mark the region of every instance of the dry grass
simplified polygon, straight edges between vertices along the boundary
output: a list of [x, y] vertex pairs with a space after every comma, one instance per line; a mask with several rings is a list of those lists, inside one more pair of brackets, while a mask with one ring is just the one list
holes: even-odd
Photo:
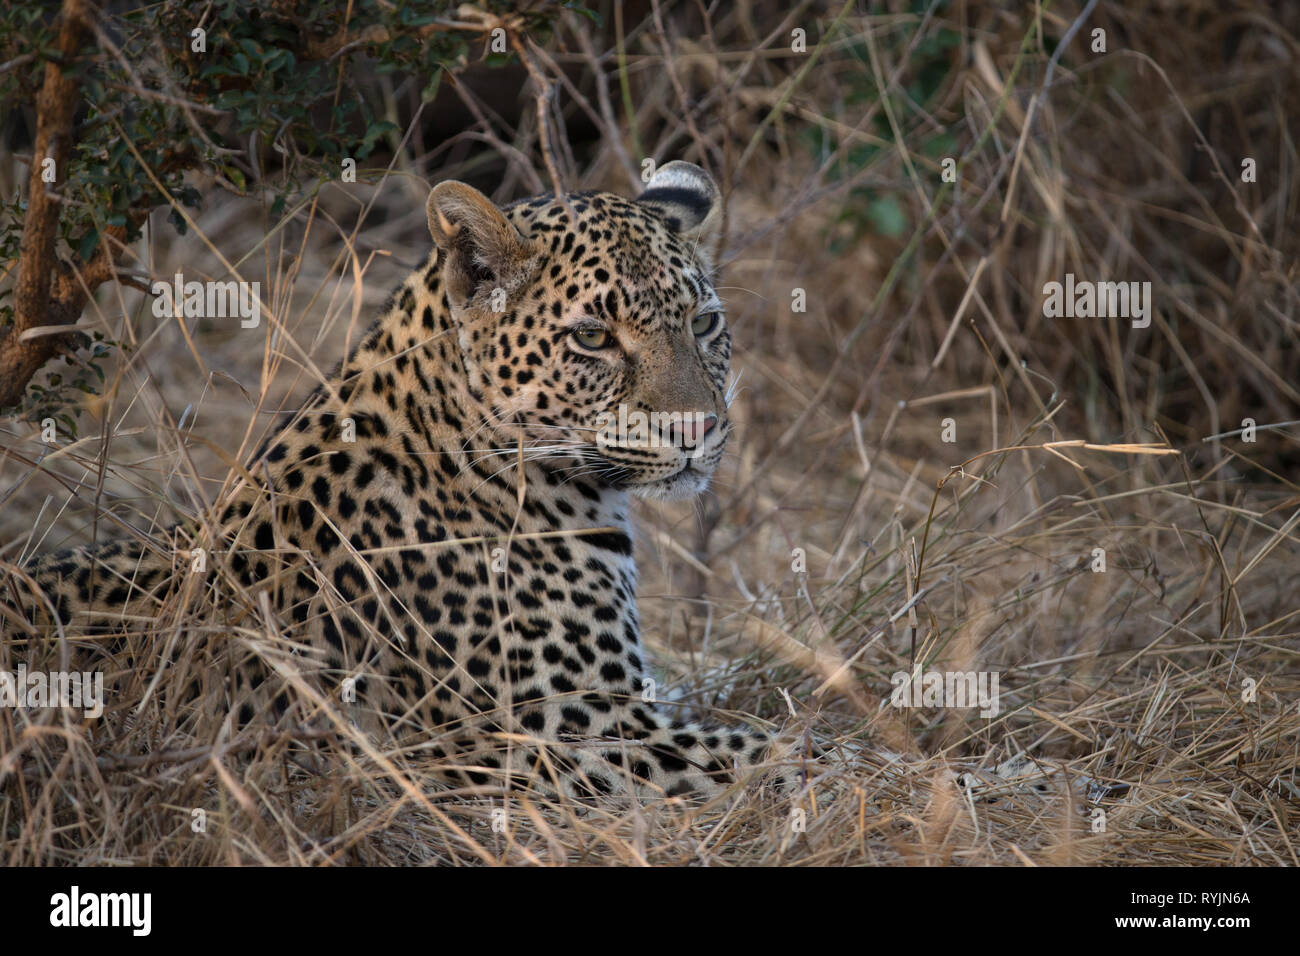
[[[1300, 10], [1185, 0], [1141, 12], [1102, 2], [1053, 65], [1053, 51], [1082, 7], [969, 3], [863, 16], [855, 5], [723, 13], [704, 25], [695, 9], [659, 10], [600, 61], [607, 87], [550, 118], [556, 143], [575, 116], [594, 118], [602, 135], [587, 156], [554, 149], [556, 172], [570, 187], [634, 189], [636, 153], [703, 162], [721, 175], [730, 197], [725, 290], [743, 384], [733, 412], [742, 428], [713, 495], [691, 506], [641, 508], [642, 610], [662, 694], [710, 717], [760, 721], [838, 744], [835, 755], [809, 765], [801, 829], [788, 802], [743, 789], [709, 807], [568, 804], [452, 791], [422, 753], [349, 745], [352, 734], [229, 737], [218, 677], [245, 654], [279, 662], [290, 693], [312, 701], [273, 622], [256, 607], [236, 619], [200, 591], [181, 593], [139, 635], [106, 720], [86, 728], [69, 713], [0, 714], [0, 849], [5, 863], [517, 863], [1294, 865], [1300, 809], [1300, 539], [1297, 237]], [[83, 421], [83, 440], [46, 457], [27, 423], [2, 424], [0, 558], [7, 562], [91, 536], [150, 533], [219, 499], [231, 462], [249, 454], [281, 402], [296, 400], [357, 336], [389, 289], [426, 249], [421, 178], [494, 176], [507, 200], [547, 177], [529, 108], [516, 135], [497, 126], [423, 152], [410, 140], [389, 173], [348, 191], [329, 185], [282, 224], [214, 194], [191, 237], [139, 245], [140, 271], [225, 274], [204, 236], [264, 292], [279, 334], [159, 322], [129, 289], [101, 295], [91, 318], [135, 346]], [[1151, 281], [1156, 309], [1149, 329], [1114, 319], [1044, 319], [1042, 285], [1070, 271], [1082, 279]], [[1000, 673], [1001, 713], [890, 707], [890, 676], [918, 665]], [[1042, 774], [1020, 784], [993, 779], [975, 800], [954, 779], [1023, 752]], [[576, 24], [536, 56], [540, 71], [591, 65], [594, 41]], [[169, 691], [203, 680], [201, 707], [181, 708]], [[791, 28], [807, 30], [809, 54], [789, 53]], [[939, 178], [944, 155], [960, 157], [957, 184]], [[1107, 30], [1108, 54], [1088, 52], [1093, 27]], [[1247, 417], [1262, 425], [1254, 444], [1233, 433]], [[1241, 158], [1257, 160], [1258, 182], [1241, 182]], [[491, 812], [509, 803], [509, 828], [495, 832]], [[806, 291], [807, 312], [791, 311], [793, 289]], [[193, 809], [205, 810], [206, 833], [192, 832]]]

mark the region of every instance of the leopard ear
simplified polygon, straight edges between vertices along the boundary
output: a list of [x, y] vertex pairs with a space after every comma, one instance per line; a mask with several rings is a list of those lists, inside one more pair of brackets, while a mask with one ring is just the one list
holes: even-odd
[[445, 181], [433, 187], [426, 208], [430, 232], [444, 262], [443, 273], [451, 302], [459, 306], [484, 289], [503, 288], [510, 292], [520, 281], [535, 250], [490, 199], [474, 188], [458, 181]]
[[652, 207], [663, 217], [670, 228], [696, 243], [698, 256], [710, 261], [719, 236], [721, 222], [721, 193], [713, 178], [702, 168], [694, 164], [681, 161], [672, 161], [657, 169], [637, 201]]

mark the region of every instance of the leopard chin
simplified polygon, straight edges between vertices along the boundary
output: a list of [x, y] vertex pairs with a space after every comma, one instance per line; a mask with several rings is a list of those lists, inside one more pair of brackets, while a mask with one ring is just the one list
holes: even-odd
[[631, 494], [646, 500], [668, 501], [689, 499], [697, 496], [708, 489], [713, 475], [712, 469], [706, 470], [698, 466], [694, 460], [688, 460], [680, 470], [666, 477], [644, 482], [628, 483], [625, 487]]

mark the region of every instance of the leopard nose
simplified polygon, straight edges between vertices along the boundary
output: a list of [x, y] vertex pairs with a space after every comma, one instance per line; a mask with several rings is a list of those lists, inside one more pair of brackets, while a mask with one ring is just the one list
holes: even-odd
[[714, 414], [691, 413], [683, 416], [680, 424], [674, 424], [675, 435], [681, 440], [677, 443], [690, 447], [694, 447], [715, 427], [718, 421], [718, 416]]

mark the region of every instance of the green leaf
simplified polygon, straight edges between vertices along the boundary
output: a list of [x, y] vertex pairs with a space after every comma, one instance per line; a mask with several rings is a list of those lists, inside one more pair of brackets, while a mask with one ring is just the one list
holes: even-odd
[[562, 5], [567, 9], [585, 17], [598, 27], [602, 25], [602, 19], [597, 11], [592, 10], [576, 2], [567, 2]]
[[78, 246], [78, 255], [83, 263], [88, 263], [92, 258], [98, 246], [99, 240], [99, 234], [98, 229], [92, 229], [83, 236]]
[[390, 121], [385, 120], [372, 123], [367, 130], [357, 154], [363, 157], [369, 154], [372, 150], [376, 141], [387, 133], [399, 130], [398, 126]]
[[430, 103], [435, 99], [441, 83], [443, 70], [436, 70], [425, 85], [421, 93], [421, 99], [423, 103]]
[[890, 238], [900, 238], [905, 232], [908, 226], [906, 215], [898, 201], [892, 195], [875, 199], [867, 205], [866, 217], [877, 233]]

